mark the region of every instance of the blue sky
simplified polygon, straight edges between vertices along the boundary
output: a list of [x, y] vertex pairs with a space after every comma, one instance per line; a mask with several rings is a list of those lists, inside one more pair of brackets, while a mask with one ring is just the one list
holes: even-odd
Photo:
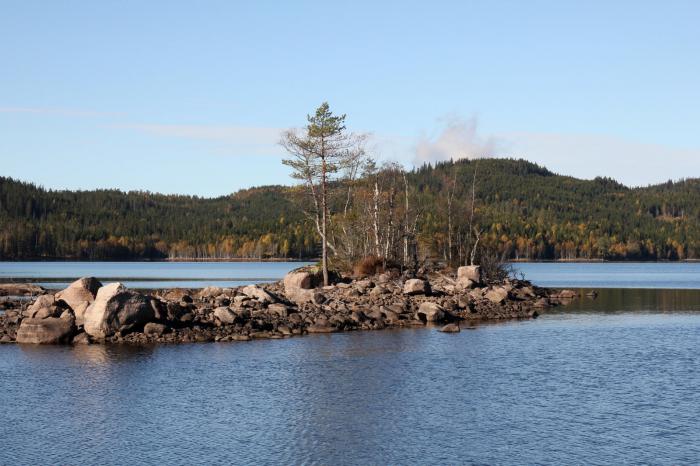
[[338, 113], [347, 113], [350, 129], [373, 132], [376, 156], [410, 165], [424, 161], [484, 154], [521, 157], [541, 163], [560, 173], [589, 178], [606, 174], [633, 186], [700, 175], [700, 86], [700, 1], [558, 1], [406, 2], [64, 1], [0, 0], [0, 174], [35, 182], [50, 188], [92, 189], [108, 187], [213, 196], [253, 185], [291, 183], [277, 143], [281, 129], [303, 125], [305, 116], [326, 99]]

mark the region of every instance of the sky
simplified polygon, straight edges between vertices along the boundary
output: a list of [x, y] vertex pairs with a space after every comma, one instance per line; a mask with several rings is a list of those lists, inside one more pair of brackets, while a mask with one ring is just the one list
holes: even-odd
[[336, 113], [346, 113], [349, 130], [372, 133], [371, 149], [377, 158], [413, 166], [444, 159], [483, 156], [526, 158], [562, 174], [585, 178], [609, 176], [635, 186], [700, 175], [700, 2], [692, 1], [408, 1], [329, 2], [325, 1], [70, 1], [0, 0], [0, 174], [56, 189], [112, 188], [216, 196], [253, 186], [292, 183], [278, 141], [283, 129], [304, 126], [306, 116], [325, 100]]

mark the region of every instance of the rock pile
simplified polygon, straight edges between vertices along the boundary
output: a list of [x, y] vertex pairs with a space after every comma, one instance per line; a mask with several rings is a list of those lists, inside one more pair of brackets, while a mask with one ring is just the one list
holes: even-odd
[[130, 290], [118, 283], [103, 285], [93, 278], [82, 278], [54, 295], [44, 294], [23, 310], [7, 310], [0, 317], [0, 341], [23, 343], [67, 343], [112, 342], [139, 343], [162, 342], [238, 341], [260, 338], [282, 338], [294, 335], [438, 324], [443, 332], [460, 332], [459, 322], [491, 319], [532, 318], [543, 308], [559, 302], [559, 296], [550, 299], [550, 292], [517, 279], [494, 285], [486, 285], [483, 281], [478, 267], [461, 267], [454, 278], [438, 272], [424, 277], [404, 277], [395, 270], [364, 279], [339, 281], [330, 286], [321, 286], [318, 272], [309, 268], [290, 272], [281, 282], [233, 288], [208, 287], [198, 291], [178, 289], [161, 291], [149, 295]]

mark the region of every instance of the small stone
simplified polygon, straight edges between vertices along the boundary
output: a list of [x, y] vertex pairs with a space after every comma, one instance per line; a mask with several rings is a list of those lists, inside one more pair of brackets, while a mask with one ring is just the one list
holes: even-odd
[[458, 324], [454, 323], [451, 323], [444, 326], [440, 329], [439, 330], [440, 332], [449, 333], [458, 333], [460, 332], [460, 328]]
[[426, 294], [428, 289], [427, 283], [423, 280], [419, 279], [409, 279], [404, 283], [403, 293], [409, 295]]
[[149, 322], [144, 327], [144, 334], [149, 335], [161, 336], [169, 330], [167, 326], [159, 323]]
[[214, 309], [213, 313], [216, 318], [223, 324], [232, 324], [236, 321], [237, 315], [230, 308], [226, 307], [219, 307]]
[[495, 287], [485, 293], [484, 297], [490, 301], [497, 304], [501, 303], [507, 299], [508, 295], [508, 291], [503, 287]]

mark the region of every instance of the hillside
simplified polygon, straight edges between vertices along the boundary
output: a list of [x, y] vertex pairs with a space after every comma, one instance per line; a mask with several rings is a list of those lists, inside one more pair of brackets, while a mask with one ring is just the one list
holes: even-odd
[[[444, 255], [447, 191], [455, 179], [456, 214], [462, 222], [467, 214], [466, 204], [471, 195], [473, 172], [477, 169], [476, 218], [482, 232], [482, 242], [499, 250], [504, 257], [515, 259], [539, 259], [679, 260], [700, 258], [700, 180], [695, 179], [640, 188], [628, 188], [611, 179], [582, 180], [556, 174], [524, 160], [486, 159], [424, 166], [408, 174], [409, 184], [414, 188], [423, 213], [418, 224], [421, 241], [434, 255]], [[79, 259], [155, 259], [187, 257], [208, 258], [313, 257], [317, 255], [317, 241], [313, 230], [295, 203], [294, 188], [279, 186], [260, 187], [213, 199], [110, 190], [86, 191], [50, 191], [28, 183], [0, 177], [0, 259], [74, 258]]]

